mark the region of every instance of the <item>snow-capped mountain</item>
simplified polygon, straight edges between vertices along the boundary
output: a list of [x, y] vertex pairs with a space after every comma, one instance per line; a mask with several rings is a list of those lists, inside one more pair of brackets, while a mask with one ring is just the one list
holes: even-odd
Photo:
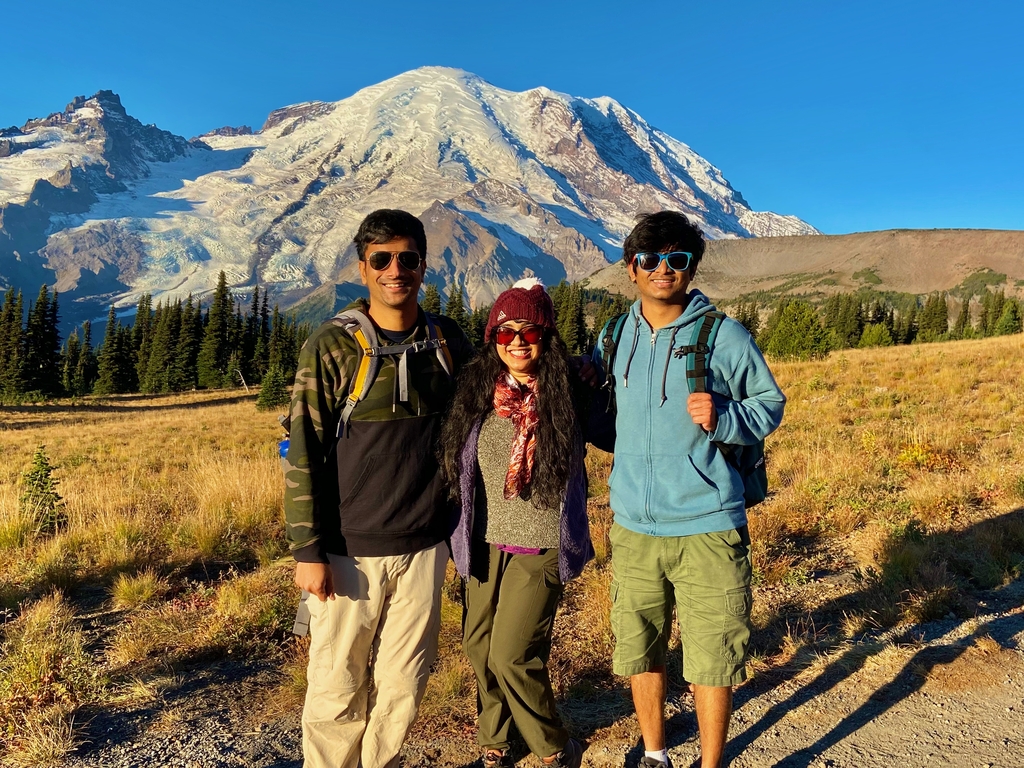
[[711, 163], [610, 98], [584, 99], [539, 88], [519, 93], [502, 90], [463, 70], [426, 66], [367, 88], [342, 101], [305, 103], [274, 111], [260, 130], [218, 129], [190, 142], [127, 116], [116, 96], [107, 91], [71, 102], [65, 111], [0, 133], [0, 285], [50, 283], [85, 305], [130, 301], [146, 290], [156, 297], [210, 291], [222, 269], [236, 288], [266, 285], [288, 306], [320, 287], [340, 283], [339, 296], [361, 292], [351, 239], [364, 214], [381, 207], [404, 208], [422, 217], [428, 234], [428, 281], [443, 287], [461, 280], [472, 303], [487, 302], [516, 279], [533, 273], [549, 284], [585, 277], [615, 259], [637, 213], [669, 208], [692, 214], [711, 239], [818, 232], [795, 217], [754, 211]]

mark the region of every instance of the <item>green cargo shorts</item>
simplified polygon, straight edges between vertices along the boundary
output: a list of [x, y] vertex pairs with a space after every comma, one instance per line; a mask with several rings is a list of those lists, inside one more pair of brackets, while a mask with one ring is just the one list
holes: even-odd
[[633, 532], [615, 523], [610, 530], [613, 569], [611, 623], [616, 642], [613, 658], [613, 672], [624, 677], [639, 674], [665, 664], [674, 605], [680, 628], [685, 680], [699, 685], [723, 687], [738, 684], [746, 679], [745, 663], [750, 634], [751, 606], [749, 536], [746, 526], [733, 530], [680, 537], [656, 537]]

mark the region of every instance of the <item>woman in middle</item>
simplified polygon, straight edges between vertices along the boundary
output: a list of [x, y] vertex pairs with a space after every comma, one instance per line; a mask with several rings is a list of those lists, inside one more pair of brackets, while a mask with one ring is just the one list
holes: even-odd
[[559, 718], [547, 668], [554, 617], [564, 583], [577, 576], [593, 554], [586, 511], [586, 481], [580, 400], [583, 385], [571, 371], [567, 350], [555, 328], [553, 305], [543, 286], [535, 279], [521, 280], [498, 297], [489, 315], [482, 352], [465, 368], [442, 432], [442, 465], [461, 512], [450, 543], [457, 570], [464, 579], [463, 647], [474, 669], [478, 684], [478, 738], [485, 768], [512, 765], [508, 736], [513, 720], [530, 750], [547, 765], [579, 767], [582, 755], [582, 744], [570, 737]]

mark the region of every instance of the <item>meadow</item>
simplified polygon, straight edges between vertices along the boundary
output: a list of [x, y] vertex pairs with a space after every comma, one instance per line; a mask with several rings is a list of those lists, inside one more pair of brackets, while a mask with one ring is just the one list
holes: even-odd
[[[58, 761], [89, 736], [90, 717], [158, 699], [190, 667], [242, 655], [280, 670], [255, 719], [299, 710], [304, 683], [304, 645], [288, 634], [297, 598], [283, 539], [277, 414], [255, 410], [255, 395], [219, 390], [169, 396], [120, 396], [0, 409], [0, 608], [3, 612], [3, 646], [0, 655], [0, 753], [12, 765], [40, 765]], [[755, 676], [812, 665], [874, 631], [943, 617], [972, 615], [979, 592], [1020, 579], [1024, 560], [1024, 336], [833, 353], [825, 360], [772, 365], [789, 400], [784, 425], [767, 441], [771, 498], [749, 512], [755, 581], [753, 653], [750, 668]], [[569, 727], [593, 740], [626, 737], [633, 725], [627, 687], [610, 673], [608, 505], [606, 479], [611, 456], [595, 451], [587, 457], [591, 483], [590, 517], [597, 559], [568, 589], [557, 622], [550, 668]], [[475, 713], [472, 673], [460, 650], [459, 584], [450, 571], [444, 601], [441, 650], [416, 729], [420, 740], [472, 730]], [[53, 509], [25, 497], [25, 474], [43, 445], [62, 501]], [[672, 685], [682, 686], [676, 653]]]

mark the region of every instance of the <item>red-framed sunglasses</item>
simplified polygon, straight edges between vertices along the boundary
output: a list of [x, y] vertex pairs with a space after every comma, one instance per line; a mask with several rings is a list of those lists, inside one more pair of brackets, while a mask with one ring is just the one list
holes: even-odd
[[504, 346], [510, 345], [516, 337], [521, 338], [526, 344], [531, 345], [538, 344], [544, 339], [544, 327], [537, 325], [529, 325], [517, 330], [506, 326], [501, 326], [495, 329], [494, 337], [497, 344]]

